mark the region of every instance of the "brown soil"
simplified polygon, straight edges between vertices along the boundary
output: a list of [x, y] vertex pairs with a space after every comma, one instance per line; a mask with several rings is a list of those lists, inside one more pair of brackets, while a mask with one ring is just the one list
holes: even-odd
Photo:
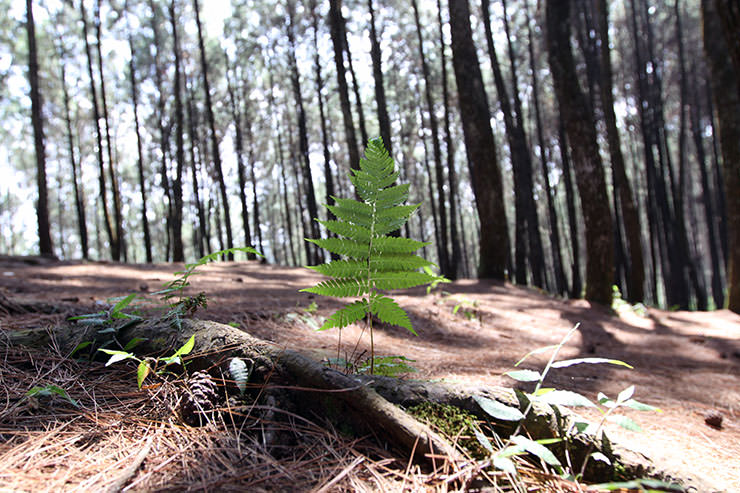
[[[607, 426], [611, 437], [642, 452], [670, 469], [689, 471], [728, 492], [740, 490], [740, 316], [724, 310], [707, 313], [666, 311], [649, 308], [643, 316], [627, 308], [617, 315], [583, 301], [566, 301], [529, 289], [488, 281], [465, 280], [440, 286], [432, 295], [421, 289], [393, 296], [409, 312], [418, 337], [398, 328], [379, 326], [374, 330], [376, 354], [401, 355], [413, 359], [419, 378], [504, 385], [516, 384], [502, 374], [531, 349], [558, 343], [577, 322], [581, 327], [564, 348], [560, 358], [597, 356], [619, 359], [634, 365], [634, 371], [611, 365], [585, 365], [553, 371], [548, 379], [551, 386], [578, 391], [595, 400], [599, 391], [613, 397], [632, 383], [636, 386], [635, 399], [662, 408], [662, 414], [625, 412], [645, 429], [642, 434]], [[316, 332], [312, 326], [338, 306], [338, 301], [298, 292], [316, 282], [319, 276], [306, 269], [287, 268], [248, 262], [208, 264], [192, 279], [191, 293], [207, 292], [209, 307], [197, 316], [226, 323], [236, 323], [254, 335], [321, 358], [336, 357], [337, 331]], [[182, 264], [124, 265], [106, 263], [52, 262], [29, 263], [29, 259], [0, 258], [0, 293], [12, 299], [44, 301], [65, 306], [74, 313], [95, 311], [111, 297], [157, 291]], [[362, 331], [359, 326], [342, 330], [342, 356], [350, 356]], [[705, 425], [705, 414], [715, 410], [723, 416], [721, 429]], [[29, 321], [22, 316], [4, 319], [4, 329], [26, 327]], [[547, 354], [530, 359], [522, 366], [542, 370]], [[368, 348], [366, 334], [354, 355]], [[315, 312], [306, 311], [313, 301], [319, 306]]]

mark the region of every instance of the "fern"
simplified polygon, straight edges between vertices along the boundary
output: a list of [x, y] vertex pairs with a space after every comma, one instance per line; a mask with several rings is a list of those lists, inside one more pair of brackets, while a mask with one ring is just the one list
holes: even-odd
[[404, 205], [409, 195], [409, 184], [394, 185], [398, 175], [393, 159], [387, 153], [380, 138], [369, 139], [359, 170], [352, 170], [350, 178], [360, 200], [335, 198], [335, 204], [325, 206], [338, 219], [318, 222], [337, 237], [306, 240], [343, 258], [309, 268], [331, 278], [301, 291], [327, 296], [361, 298], [346, 305], [326, 319], [320, 330], [335, 328], [341, 329], [364, 318], [368, 323], [371, 342], [371, 373], [373, 367], [374, 351], [372, 325], [373, 315], [383, 322], [405, 328], [416, 335], [407, 314], [395, 301], [380, 292], [407, 288], [441, 281], [440, 277], [428, 271], [418, 271], [434, 264], [413, 253], [429, 243], [388, 235], [403, 226], [420, 205]]

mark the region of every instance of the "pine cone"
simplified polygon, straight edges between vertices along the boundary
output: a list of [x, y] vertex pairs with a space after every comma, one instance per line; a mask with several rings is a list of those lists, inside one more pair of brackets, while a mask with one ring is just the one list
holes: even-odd
[[187, 392], [182, 400], [181, 411], [181, 418], [188, 424], [192, 426], [200, 426], [206, 423], [206, 414], [212, 411], [218, 399], [218, 391], [217, 386], [212, 377], [207, 372], [199, 371], [192, 374], [187, 382]]

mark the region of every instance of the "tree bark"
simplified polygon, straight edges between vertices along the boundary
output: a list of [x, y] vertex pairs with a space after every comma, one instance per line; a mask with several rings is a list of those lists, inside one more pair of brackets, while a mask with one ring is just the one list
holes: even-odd
[[182, 83], [179, 42], [175, 6], [176, 1], [172, 0], [169, 6], [169, 14], [172, 30], [174, 58], [174, 85], [173, 89], [175, 105], [176, 145], [176, 170], [173, 182], [173, 190], [174, 202], [172, 222], [173, 240], [173, 262], [184, 262], [184, 248], [182, 238], [183, 206], [183, 189], [182, 185], [185, 160], [184, 151], [184, 122], [182, 98]]
[[108, 159], [108, 169], [111, 182], [111, 192], [113, 199], [113, 205], [115, 234], [111, 242], [111, 251], [113, 260], [118, 261], [126, 257], [124, 242], [121, 195], [118, 182], [118, 176], [116, 164], [113, 159], [113, 154], [112, 143], [110, 135], [110, 122], [109, 118], [103, 66], [101, 35], [100, 4], [100, 0], [96, 0], [94, 7], [94, 23], [96, 38], [96, 47], [98, 59], [98, 69], [100, 80], [101, 103], [103, 112], [103, 119], [105, 127], [105, 133], [106, 147]]
[[208, 236], [206, 228], [207, 220], [205, 216], [204, 206], [200, 197], [200, 187], [198, 177], [197, 161], [195, 152], [197, 139], [196, 126], [197, 128], [196, 117], [192, 103], [193, 95], [186, 81], [188, 127], [190, 150], [191, 175], [193, 191], [193, 197], [195, 202], [198, 218], [198, 227], [195, 235], [197, 240], [196, 243], [199, 257], [206, 256], [206, 250], [205, 246], [208, 242]]
[[637, 208], [626, 172], [624, 157], [622, 153], [620, 139], [614, 109], [614, 102], [612, 80], [612, 70], [610, 54], [608, 28], [608, 9], [607, 0], [597, 0], [597, 6], [599, 35], [601, 40], [600, 49], [600, 65], [601, 69], [600, 92], [604, 121], [606, 125], [608, 143], [614, 179], [615, 194], [618, 195], [618, 203], [621, 209], [629, 258], [627, 273], [627, 289], [626, 298], [633, 303], [644, 301], [644, 262], [641, 244], [641, 227]]
[[329, 20], [330, 30], [334, 53], [335, 67], [336, 67], [338, 88], [343, 119], [345, 135], [348, 150], [349, 166], [353, 169], [359, 169], [359, 161], [360, 157], [358, 147], [353, 119], [349, 97], [349, 92], [346, 77], [346, 72], [344, 64], [344, 44], [342, 32], [342, 28], [344, 21], [341, 11], [341, 0], [330, 0], [329, 5]]
[[[211, 91], [208, 75], [208, 66], [203, 37], [200, 17], [198, 0], [193, 0], [193, 8], [195, 15], [197, 29], [201, 68], [205, 98], [206, 114], [210, 132], [213, 162], [219, 187], [224, 215], [224, 219], [226, 235], [226, 248], [233, 248], [233, 240], [227, 190], [223, 171], [218, 139], [215, 126], [215, 119], [213, 111]], [[229, 260], [233, 260], [233, 254], [228, 255]]]
[[723, 160], [723, 172], [727, 218], [728, 246], [727, 284], [728, 296], [728, 308], [736, 313], [740, 313], [740, 192], [740, 118], [740, 79], [732, 64], [727, 63], [728, 46], [721, 30], [721, 21], [715, 0], [702, 0], [704, 47], [710, 66], [712, 90], [717, 117], [721, 151]]
[[374, 89], [379, 129], [385, 148], [392, 157], [391, 125], [387, 109], [387, 104], [383, 79], [381, 50], [376, 27], [376, 21], [375, 10], [373, 6], [374, 0], [368, 0], [368, 10], [370, 14], [370, 27], [371, 57], [373, 68]]
[[[449, 277], [451, 268], [449, 259], [446, 199], [444, 189], [445, 181], [441, 153], [438, 125], [432, 93], [430, 72], [423, 45], [423, 38], [417, 0], [411, 0], [417, 36], [418, 50], [424, 83], [424, 93], [428, 116], [429, 127], [431, 131], [432, 147], [435, 166], [436, 190], [436, 199], [439, 222], [436, 237], [437, 237], [440, 268], [442, 275]], [[434, 201], [434, 194], [429, 198]], [[430, 182], [432, 177], [429, 175]]]
[[480, 254], [478, 275], [483, 278], [505, 279], [509, 245], [501, 172], [497, 161], [495, 143], [490, 123], [490, 113], [470, 24], [470, 10], [467, 0], [449, 0], [449, 6], [452, 41], [453, 64], [458, 88], [459, 104], [467, 155], [471, 170], [471, 179], [481, 226], [481, 240], [479, 246]]
[[570, 3], [548, 0], [546, 6], [546, 22], [549, 59], [556, 93], [573, 157], [577, 183], [583, 210], [587, 252], [586, 267], [586, 300], [611, 306], [614, 262], [613, 253], [613, 230], [603, 169], [599, 153], [594, 123], [590, 116], [586, 99], [579, 85], [570, 43]]
[[71, 168], [72, 168], [72, 179], [75, 202], [75, 206], [82, 256], [83, 259], [89, 259], [88, 233], [86, 219], [86, 212], [84, 194], [84, 183], [82, 177], [82, 170], [76, 158], [72, 123], [70, 113], [70, 100], [69, 93], [66, 81], [65, 58], [66, 58], [65, 52], [60, 42], [59, 49], [60, 61], [60, 80], [62, 87], [65, 116], [65, 124], [68, 150]]
[[[107, 188], [105, 174], [105, 167], [103, 153], [102, 133], [100, 127], [100, 114], [93, 68], [93, 62], [91, 49], [88, 37], [88, 24], [86, 11], [84, 5], [84, 1], [80, 0], [79, 9], [82, 22], [83, 35], [87, 64], [87, 70], [90, 81], [91, 99], [96, 131], [96, 154], [98, 163], [99, 177], [99, 196], [102, 214], [105, 228], [111, 247], [115, 244], [116, 233], [113, 226], [108, 206]], [[101, 253], [100, 246], [97, 249], [99, 256]]]
[[[310, 232], [311, 238], [319, 239], [321, 235], [317, 219], [319, 218], [309, 154], [308, 134], [306, 118], [300, 81], [300, 77], [296, 55], [294, 24], [295, 20], [295, 7], [294, 0], [289, 0], [287, 4], [289, 21], [286, 27], [289, 47], [288, 53], [291, 72], [291, 79], [297, 114], [299, 152], [302, 165], [303, 193], [305, 193], [307, 209], [309, 219], [306, 234]], [[307, 262], [315, 265], [323, 262], [323, 251], [315, 244], [308, 242], [304, 242], [307, 249]]]

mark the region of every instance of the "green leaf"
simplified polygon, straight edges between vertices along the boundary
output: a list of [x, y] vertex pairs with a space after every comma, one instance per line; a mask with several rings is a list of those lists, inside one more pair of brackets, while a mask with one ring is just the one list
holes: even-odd
[[517, 475], [516, 467], [513, 461], [507, 457], [496, 455], [493, 459], [493, 466], [497, 469], [505, 472], [513, 476]]
[[595, 405], [588, 399], [584, 396], [573, 391], [561, 390], [554, 390], [544, 394], [536, 396], [536, 400], [539, 402], [555, 405], [560, 405], [570, 407], [595, 407]]
[[87, 347], [93, 344], [92, 341], [85, 341], [80, 343], [72, 350], [72, 351], [69, 356], [71, 357], [78, 352]]
[[195, 341], [194, 342], [195, 335], [192, 335], [185, 344], [181, 347], [174, 353], [173, 357], [184, 356], [182, 355], [187, 355], [192, 351], [194, 347]]
[[137, 293], [133, 293], [123, 298], [115, 304], [111, 310], [111, 313], [115, 314], [115, 313], [119, 312], [125, 308], [137, 297]]
[[368, 228], [360, 225], [344, 221], [328, 220], [329, 221], [316, 220], [329, 231], [337, 235], [345, 237], [361, 243], [369, 243], [372, 235]]
[[625, 416], [621, 415], [609, 415], [606, 419], [628, 430], [636, 432], [643, 432], [642, 428], [635, 422], [629, 418]]
[[375, 296], [371, 299], [370, 308], [371, 312], [379, 318], [382, 322], [406, 328], [415, 335], [418, 335], [413, 328], [410, 320], [407, 314], [395, 301], [388, 297], [382, 296]]
[[368, 261], [364, 260], [336, 260], [328, 263], [307, 267], [325, 276], [339, 278], [351, 278], [355, 279], [362, 278], [367, 278]]
[[373, 254], [388, 253], [395, 254], [402, 253], [410, 253], [432, 244], [429, 242], [422, 242], [406, 238], [398, 237], [383, 237], [373, 240]]
[[475, 436], [477, 440], [488, 452], [492, 454], [494, 453], [494, 449], [492, 445], [486, 436], [476, 427], [473, 430]]
[[149, 365], [147, 361], [143, 360], [139, 362], [137, 370], [137, 380], [138, 388], [141, 389], [143, 382], [149, 374], [151, 370]]
[[371, 283], [373, 283], [376, 289], [386, 290], [401, 289], [405, 289], [433, 282], [436, 276], [431, 276], [425, 273], [419, 272], [376, 272], [371, 275]]
[[522, 382], [531, 382], [540, 381], [541, 375], [538, 371], [530, 370], [524, 369], [526, 370], [522, 370], [510, 371], [503, 374], [513, 379]]
[[301, 292], [307, 292], [325, 296], [342, 297], [353, 297], [360, 296], [369, 292], [370, 287], [366, 280], [346, 278], [340, 278], [338, 279], [332, 279], [321, 282], [310, 288], [302, 289]]
[[359, 301], [346, 305], [327, 318], [323, 325], [317, 330], [325, 330], [336, 327], [341, 329], [365, 317], [368, 310], [368, 305], [366, 300], [357, 300]]
[[631, 369], [634, 367], [629, 364], [619, 360], [614, 359], [598, 358], [593, 358], [580, 358], [564, 360], [559, 361], [555, 362], [550, 366], [553, 368], [563, 368], [579, 364], [609, 364], [621, 366]]
[[142, 342], [147, 340], [147, 338], [132, 338], [124, 347], [124, 351], [129, 351], [131, 350]]
[[626, 407], [640, 411], [647, 411], [662, 412], [662, 409], [640, 402], [634, 399], [627, 399], [622, 405]]
[[48, 397], [54, 395], [58, 395], [65, 399], [76, 407], [80, 407], [78, 403], [72, 398], [68, 394], [66, 390], [56, 385], [51, 384], [43, 386], [33, 386], [30, 390], [26, 392], [25, 396], [28, 397], [41, 396]]
[[124, 351], [104, 349], [99, 349], [97, 350], [108, 354], [112, 356], [108, 361], [105, 366], [109, 366], [117, 362], [122, 361], [128, 359], [136, 359], [136, 357], [131, 353]]
[[323, 239], [307, 239], [306, 241], [313, 243], [322, 248], [336, 254], [346, 256], [358, 260], [367, 259], [370, 255], [368, 245], [363, 243], [341, 238], [325, 238]]
[[635, 389], [635, 385], [631, 385], [619, 393], [617, 399], [617, 405], [620, 405], [631, 398], [634, 393]]
[[512, 442], [524, 448], [527, 452], [531, 453], [541, 459], [550, 466], [561, 466], [561, 464], [554, 454], [542, 444], [520, 435], [517, 435], [510, 438]]
[[518, 409], [514, 407], [508, 406], [499, 402], [482, 396], [474, 395], [473, 398], [477, 402], [481, 409], [494, 418], [507, 421], [519, 421], [524, 419], [524, 414]]

